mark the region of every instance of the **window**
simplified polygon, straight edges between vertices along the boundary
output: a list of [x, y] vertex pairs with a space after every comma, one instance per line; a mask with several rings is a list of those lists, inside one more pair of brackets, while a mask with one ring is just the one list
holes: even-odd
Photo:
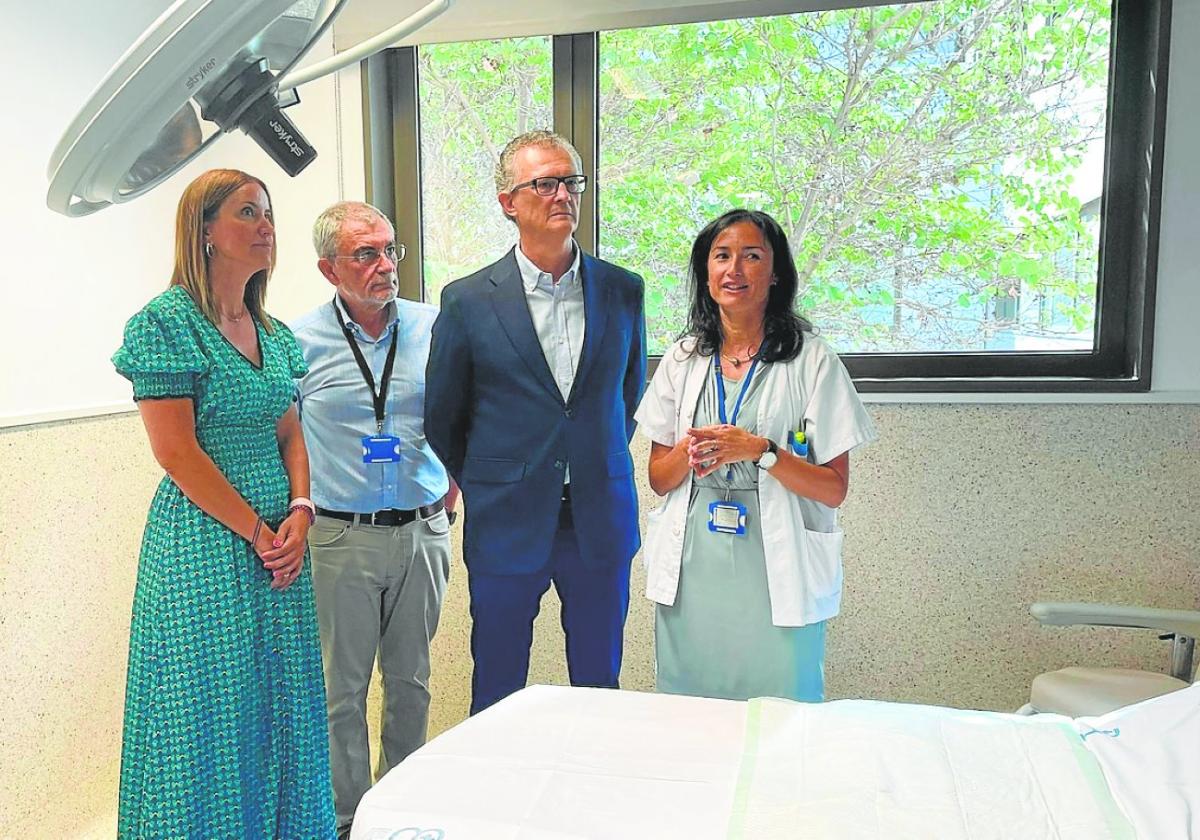
[[551, 41], [545, 37], [435, 45], [418, 50], [418, 86], [420, 111], [421, 192], [424, 299], [437, 303], [443, 285], [489, 264], [516, 242], [516, 227], [502, 216], [496, 200], [493, 172], [499, 153], [509, 138], [525, 131], [551, 125]]
[[[924, 2], [651, 27], [555, 38], [553, 68], [541, 41], [542, 118], [575, 139], [595, 184], [580, 241], [646, 277], [649, 351], [660, 354], [681, 331], [686, 315], [687, 254], [702, 225], [732, 206], [770, 211], [788, 231], [802, 280], [800, 309], [835, 346], [864, 390], [1142, 390], [1147, 389], [1165, 100], [1168, 1], [1094, 0], [931, 0]], [[490, 175], [484, 149], [522, 130], [520, 98], [477, 81], [481, 57], [525, 40], [422, 48], [417, 73], [421, 89], [427, 297], [435, 298], [440, 282], [493, 259], [503, 248], [486, 241], [475, 266], [451, 265], [434, 254], [433, 233], [454, 240], [463, 196], [436, 199], [435, 173], [473, 165]], [[454, 113], [426, 140], [427, 86], [470, 91], [471, 112]], [[500, 84], [521, 85], [522, 75], [510, 71]]]

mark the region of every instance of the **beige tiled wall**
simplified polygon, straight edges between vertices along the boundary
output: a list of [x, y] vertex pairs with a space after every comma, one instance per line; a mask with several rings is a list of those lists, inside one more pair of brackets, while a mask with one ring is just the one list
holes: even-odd
[[0, 430], [0, 658], [3, 713], [0, 717], [0, 826], [0, 838], [77, 837], [92, 819], [114, 810], [130, 611], [139, 542], [150, 497], [161, 475], [151, 455], [139, 417], [131, 414], [44, 426]]
[[[1104, 600], [1183, 608], [1200, 607], [1200, 407], [1128, 405], [872, 405], [882, 439], [853, 458], [851, 492], [844, 507], [846, 586], [843, 614], [831, 624], [827, 664], [831, 697], [859, 696], [997, 709], [1016, 708], [1035, 673], [1080, 660], [1153, 668], [1165, 667], [1166, 647], [1147, 632], [1038, 628], [1026, 609], [1035, 600]], [[105, 820], [115, 806], [128, 620], [138, 543], [148, 501], [159, 478], [136, 414], [0, 431], [0, 642], [3, 666], [0, 759], [0, 837], [72, 837]], [[465, 569], [455, 566], [435, 653], [431, 733], [440, 732], [466, 715], [470, 674]], [[651, 605], [639, 594], [643, 579], [636, 560], [623, 685], [644, 691], [653, 688]], [[556, 603], [550, 594], [539, 617], [531, 681], [566, 681]], [[657, 503], [644, 482], [645, 443], [639, 437], [636, 449], [644, 507]]]

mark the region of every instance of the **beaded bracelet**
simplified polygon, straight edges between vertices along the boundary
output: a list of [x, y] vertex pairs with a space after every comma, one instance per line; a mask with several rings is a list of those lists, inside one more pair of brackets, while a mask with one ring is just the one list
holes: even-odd
[[303, 510], [307, 517], [309, 525], [312, 526], [315, 522], [315, 513], [313, 509], [307, 505], [302, 503], [293, 503], [288, 510], [289, 515], [296, 510]]

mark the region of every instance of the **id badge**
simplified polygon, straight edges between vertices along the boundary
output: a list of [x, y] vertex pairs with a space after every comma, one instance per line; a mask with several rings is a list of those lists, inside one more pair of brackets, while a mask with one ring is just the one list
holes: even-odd
[[708, 528], [712, 532], [736, 535], [744, 535], [746, 531], [746, 521], [747, 507], [735, 501], [717, 501], [711, 502], [708, 509], [709, 513]]
[[363, 436], [362, 441], [363, 462], [368, 464], [375, 463], [392, 463], [400, 461], [400, 439], [395, 436], [387, 435]]

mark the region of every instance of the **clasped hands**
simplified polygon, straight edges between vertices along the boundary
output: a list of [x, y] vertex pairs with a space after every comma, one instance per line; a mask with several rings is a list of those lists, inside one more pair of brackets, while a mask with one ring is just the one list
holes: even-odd
[[307, 533], [310, 526], [308, 516], [304, 510], [291, 510], [276, 532], [264, 524], [254, 545], [254, 550], [263, 562], [263, 567], [272, 572], [271, 589], [284, 590], [293, 583], [299, 575], [303, 564]]
[[697, 478], [704, 478], [723, 466], [739, 461], [757, 461], [768, 448], [767, 440], [732, 424], [717, 424], [696, 428], [690, 428], [685, 439], [687, 443], [688, 464]]

